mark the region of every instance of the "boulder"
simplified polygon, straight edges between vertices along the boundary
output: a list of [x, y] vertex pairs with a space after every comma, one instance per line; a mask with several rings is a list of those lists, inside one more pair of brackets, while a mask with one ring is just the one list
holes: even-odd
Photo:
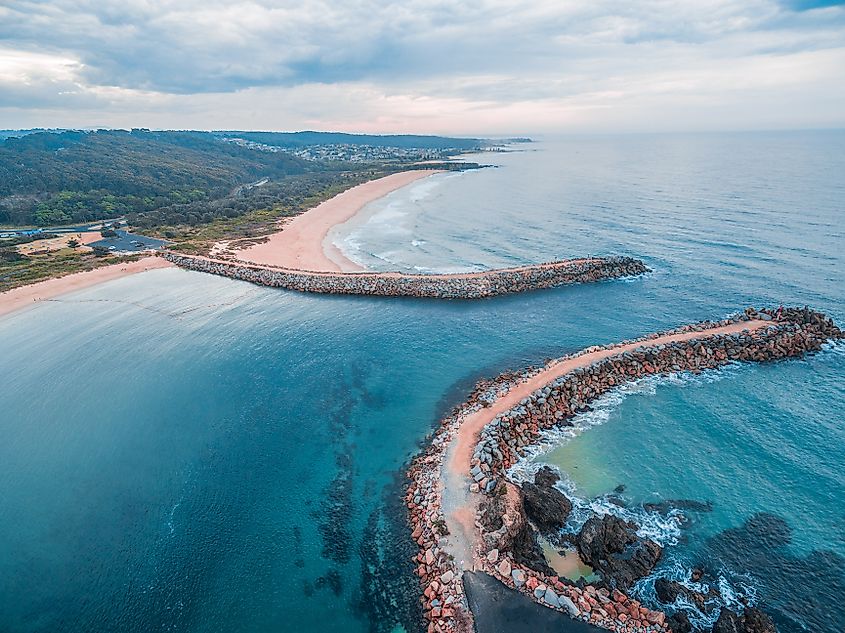
[[625, 590], [639, 579], [649, 574], [661, 557], [662, 549], [656, 542], [637, 536], [637, 525], [612, 515], [589, 518], [575, 539], [577, 549], [581, 559], [599, 573], [608, 585]]
[[744, 628], [742, 624], [740, 616], [725, 608], [722, 608], [718, 618], [712, 629], [713, 633], [744, 633]]
[[520, 565], [542, 573], [548, 576], [555, 576], [556, 574], [549, 566], [537, 541], [535, 532], [527, 522], [523, 522], [512, 540], [511, 547], [514, 561]]
[[654, 585], [656, 594], [660, 602], [666, 604], [673, 604], [679, 596], [685, 597], [688, 601], [692, 603], [701, 611], [706, 611], [706, 601], [710, 598], [718, 597], [718, 591], [714, 588], [710, 587], [707, 594], [702, 593], [689, 588], [676, 581], [663, 578], [658, 578]]
[[692, 633], [693, 628], [686, 614], [682, 611], [678, 611], [667, 618], [666, 624], [672, 633]]
[[777, 630], [771, 617], [757, 608], [751, 607], [745, 609], [743, 618], [744, 629], [746, 633], [776, 633]]
[[521, 489], [523, 506], [526, 515], [542, 533], [553, 534], [563, 528], [572, 509], [571, 503], [567, 497], [553, 486], [560, 479], [549, 467], [543, 467], [535, 476], [534, 483], [524, 482]]
[[664, 578], [657, 578], [654, 584], [655, 592], [659, 601], [664, 604], [670, 604], [674, 603], [678, 596], [683, 594], [684, 587], [675, 581]]

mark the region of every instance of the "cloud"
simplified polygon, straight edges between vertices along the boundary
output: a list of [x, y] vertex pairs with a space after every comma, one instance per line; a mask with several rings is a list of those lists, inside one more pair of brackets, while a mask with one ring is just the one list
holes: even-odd
[[[641, 112], [642, 103], [675, 108], [679, 98], [702, 102], [722, 99], [725, 108], [761, 87], [772, 100], [794, 103], [795, 86], [820, 100], [842, 77], [842, 71], [821, 61], [841, 58], [845, 45], [845, 10], [828, 2], [755, 0], [739, 3], [723, 0], [616, 2], [609, 0], [480, 0], [471, 3], [446, 0], [325, 0], [225, 2], [221, 0], [53, 0], [49, 3], [13, 0], [0, 7], [0, 107], [6, 116], [47, 116], [97, 113], [109, 122], [134, 114], [159, 119], [160, 108], [170, 107], [174, 122], [196, 104], [214, 102], [228, 114], [231, 128], [246, 117], [284, 127], [309, 119], [328, 124], [383, 122], [402, 129], [402, 111], [392, 112], [398, 102], [408, 109], [407, 124], [431, 123], [430, 108], [452, 108], [440, 115], [445, 128], [452, 112], [486, 113], [477, 120], [519, 131], [518, 111], [535, 116], [542, 108], [558, 126], [582, 120], [586, 110], [609, 121], [628, 120], [624, 110]], [[293, 99], [311, 93], [310, 112], [302, 112], [288, 104], [264, 103], [263, 94]], [[803, 105], [807, 126], [831, 118], [811, 104]], [[785, 65], [803, 74], [799, 77], [770, 72]], [[212, 111], [204, 121], [220, 120]], [[783, 120], [795, 118], [784, 110]]]

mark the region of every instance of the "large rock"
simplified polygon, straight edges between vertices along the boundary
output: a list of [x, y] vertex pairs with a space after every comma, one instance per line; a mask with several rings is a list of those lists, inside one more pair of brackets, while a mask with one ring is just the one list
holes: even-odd
[[513, 557], [514, 561], [521, 565], [550, 576], [556, 576], [556, 572], [550, 568], [537, 541], [536, 533], [527, 522], [523, 522], [519, 530], [514, 536], [511, 544]]
[[572, 505], [568, 498], [553, 486], [560, 478], [549, 467], [542, 467], [535, 476], [534, 483], [524, 482], [521, 489], [523, 506], [527, 516], [543, 534], [555, 534], [563, 528], [572, 510]]
[[672, 633], [692, 633], [693, 628], [686, 614], [682, 611], [678, 611], [670, 616], [667, 620], [668, 627]]
[[713, 627], [713, 633], [744, 633], [744, 628], [743, 628], [740, 616], [725, 608], [722, 608], [719, 616]]
[[654, 584], [655, 592], [659, 601], [665, 604], [673, 604], [679, 596], [685, 597], [688, 601], [692, 603], [701, 611], [707, 611], [707, 599], [718, 597], [719, 593], [715, 588], [709, 587], [706, 594], [688, 588], [676, 581], [663, 578], [658, 578]]
[[575, 540], [580, 558], [599, 573], [608, 585], [625, 590], [639, 579], [649, 574], [661, 557], [662, 549], [656, 542], [637, 536], [637, 525], [612, 515], [606, 515], [602, 517], [592, 517], [584, 525]]
[[670, 604], [674, 603], [678, 596], [684, 594], [684, 587], [677, 582], [663, 578], [659, 578], [655, 580], [654, 586], [657, 597], [660, 602], [666, 604]]
[[758, 609], [751, 607], [745, 609], [744, 618], [744, 625], [746, 633], [776, 633], [777, 630], [771, 617]]
[[727, 609], [723, 608], [713, 628], [713, 633], [777, 633], [777, 630], [771, 618], [766, 614], [758, 609], [753, 607], [748, 607], [741, 617]]

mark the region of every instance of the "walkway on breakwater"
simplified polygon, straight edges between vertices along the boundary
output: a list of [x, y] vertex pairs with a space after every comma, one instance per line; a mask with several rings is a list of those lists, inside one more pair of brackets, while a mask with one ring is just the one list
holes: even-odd
[[415, 560], [423, 591], [423, 601], [429, 632], [472, 631], [473, 624], [462, 580], [465, 572], [482, 571], [544, 606], [618, 633], [667, 633], [669, 626], [664, 613], [648, 609], [618, 590], [611, 591], [591, 585], [580, 586], [517, 562], [531, 560], [514, 554], [525, 547], [525, 533], [534, 534], [524, 510], [521, 489], [507, 480], [506, 471], [543, 438], [543, 432], [562, 424], [602, 394], [625, 383], [656, 374], [711, 369], [733, 362], [767, 362], [819, 351], [827, 340], [845, 338], [843, 332], [826, 316], [806, 308], [775, 311], [747, 309], [743, 315], [717, 322], [704, 322], [612, 345], [592, 347], [537, 368], [479, 383], [469, 399], [441, 421], [427, 449], [411, 463], [406, 501], [413, 538], [420, 548]]
[[705, 332], [693, 331], [666, 335], [647, 341], [637, 341], [610, 348], [554, 360], [529, 379], [512, 387], [491, 405], [465, 417], [456, 435], [448, 447], [443, 475], [444, 487], [442, 501], [445, 518], [450, 534], [448, 551], [469, 570], [480, 568], [472, 553], [480, 536], [475, 526], [475, 521], [479, 496], [469, 491], [473, 480], [470, 472], [472, 457], [482, 429], [499, 415], [515, 407], [524, 399], [553, 381], [579, 368], [587, 367], [601, 360], [640, 348], [654, 347], [665, 344], [747, 331], [751, 332], [772, 323], [761, 320], [739, 322], [711, 329]]
[[476, 299], [576, 283], [584, 283], [635, 276], [649, 271], [642, 261], [628, 257], [586, 258], [566, 260], [478, 272], [431, 275], [393, 272], [342, 272], [308, 271], [182, 254], [166, 251], [158, 255], [181, 268], [238, 279], [261, 285], [311, 293], [456, 299]]

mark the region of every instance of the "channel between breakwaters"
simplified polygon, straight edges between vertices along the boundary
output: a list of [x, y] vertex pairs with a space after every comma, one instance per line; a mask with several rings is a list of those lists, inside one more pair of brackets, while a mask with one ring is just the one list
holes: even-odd
[[824, 315], [804, 308], [776, 311], [747, 309], [744, 314], [718, 322], [705, 322], [612, 345], [591, 347], [531, 370], [503, 374], [493, 380], [480, 382], [467, 401], [442, 420], [426, 450], [413, 461], [408, 473], [410, 481], [406, 496], [412, 537], [420, 549], [415, 559], [429, 631], [472, 631], [472, 615], [467, 606], [462, 579], [463, 571], [480, 570], [545, 606], [609, 630], [630, 633], [665, 633], [674, 623], [662, 612], [647, 608], [607, 582], [577, 584], [552, 574], [547, 565], [532, 562], [537, 550], [537, 526], [526, 510], [526, 492], [507, 479], [506, 472], [551, 428], [571, 424], [567, 421], [601, 395], [623, 384], [653, 375], [712, 369], [734, 362], [765, 362], [799, 356], [819, 350], [827, 340], [843, 338], [843, 333]]
[[348, 295], [393, 296], [452, 299], [477, 299], [572, 284], [593, 282], [640, 275], [650, 271], [642, 261], [629, 257], [590, 258], [563, 260], [533, 265], [471, 273], [441, 274], [406, 274], [395, 272], [328, 272], [300, 270], [188, 255], [165, 251], [158, 255], [181, 268], [247, 281], [255, 284], [309, 293]]

